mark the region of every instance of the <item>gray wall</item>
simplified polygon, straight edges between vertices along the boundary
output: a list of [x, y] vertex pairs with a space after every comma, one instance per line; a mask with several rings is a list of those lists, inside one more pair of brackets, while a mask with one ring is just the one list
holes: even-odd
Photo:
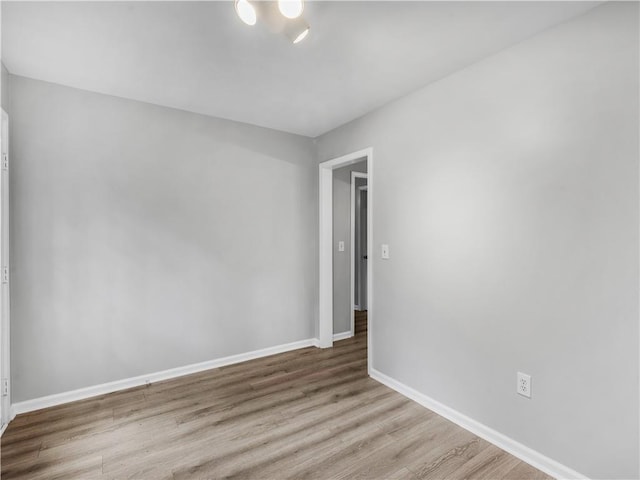
[[[333, 293], [333, 333], [342, 333], [351, 330], [351, 313], [352, 309], [350, 293], [351, 251], [350, 240], [351, 194], [350, 187], [352, 171], [366, 172], [367, 168], [366, 160], [333, 171]], [[341, 240], [345, 242], [345, 249], [342, 253], [338, 251], [338, 244]]]
[[4, 110], [9, 114], [9, 74], [4, 64], [0, 62], [1, 74], [0, 79], [1, 105]]
[[11, 76], [11, 141], [13, 157], [11, 176], [12, 234], [12, 365], [14, 402], [310, 338], [317, 320], [317, 174], [311, 139]]
[[[639, 478], [638, 399], [639, 184], [638, 3], [616, 3], [606, 5], [456, 73], [318, 139], [320, 161], [372, 146], [374, 162], [374, 314], [371, 327], [374, 368], [592, 478]], [[533, 397], [529, 400], [515, 393], [517, 370], [532, 374]], [[390, 244], [390, 260], [379, 259], [381, 243]]]

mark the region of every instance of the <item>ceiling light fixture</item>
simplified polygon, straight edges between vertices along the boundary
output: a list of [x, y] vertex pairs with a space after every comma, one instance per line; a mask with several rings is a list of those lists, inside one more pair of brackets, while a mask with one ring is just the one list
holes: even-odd
[[246, 24], [252, 26], [256, 24], [257, 18], [256, 11], [255, 9], [248, 0], [235, 0], [235, 9], [237, 14], [242, 21]]
[[292, 43], [296, 44], [303, 40], [307, 36], [309, 32], [310, 28], [309, 24], [301, 17], [288, 22], [284, 27], [284, 33], [289, 39]]
[[303, 40], [307, 35], [309, 32], [310, 28], [308, 27], [298, 35], [294, 41], [293, 39], [293, 43], [296, 44]]
[[294, 19], [299, 17], [302, 13], [304, 9], [304, 4], [303, 0], [278, 0], [278, 7], [281, 14], [285, 17], [289, 19]]
[[240, 19], [246, 24], [252, 26], [256, 24], [259, 16], [262, 23], [273, 33], [284, 34], [293, 44], [297, 44], [307, 37], [309, 33], [310, 27], [306, 20], [301, 15], [304, 8], [303, 0], [285, 0], [271, 1], [249, 0], [235, 0], [234, 4], [236, 12]]

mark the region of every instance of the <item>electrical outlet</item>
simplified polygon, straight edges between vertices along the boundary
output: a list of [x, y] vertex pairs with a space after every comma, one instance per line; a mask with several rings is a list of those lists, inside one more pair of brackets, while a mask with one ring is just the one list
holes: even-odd
[[531, 398], [531, 376], [518, 371], [517, 376], [517, 393], [528, 398]]

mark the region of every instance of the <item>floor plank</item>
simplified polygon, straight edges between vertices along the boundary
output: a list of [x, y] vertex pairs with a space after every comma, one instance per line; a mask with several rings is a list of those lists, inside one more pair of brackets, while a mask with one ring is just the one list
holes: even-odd
[[0, 461], [1, 479], [165, 479], [169, 480], [226, 478], [247, 479], [398, 479], [486, 478], [510, 480], [547, 480], [548, 476], [377, 382], [367, 377], [367, 312], [356, 312], [356, 336], [335, 343], [332, 349], [307, 348], [198, 373], [18, 416], [9, 426], [2, 439]]

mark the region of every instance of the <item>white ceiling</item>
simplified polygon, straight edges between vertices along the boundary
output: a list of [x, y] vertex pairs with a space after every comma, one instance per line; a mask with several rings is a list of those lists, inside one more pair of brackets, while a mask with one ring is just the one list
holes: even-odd
[[301, 44], [291, 45], [284, 36], [270, 33], [263, 22], [249, 28], [236, 17], [232, 1], [196, 2], [3, 2], [2, 7], [2, 60], [11, 73], [65, 85], [314, 137], [360, 116], [388, 102], [598, 5], [593, 2], [306, 2], [305, 16], [311, 25], [311, 33]]

